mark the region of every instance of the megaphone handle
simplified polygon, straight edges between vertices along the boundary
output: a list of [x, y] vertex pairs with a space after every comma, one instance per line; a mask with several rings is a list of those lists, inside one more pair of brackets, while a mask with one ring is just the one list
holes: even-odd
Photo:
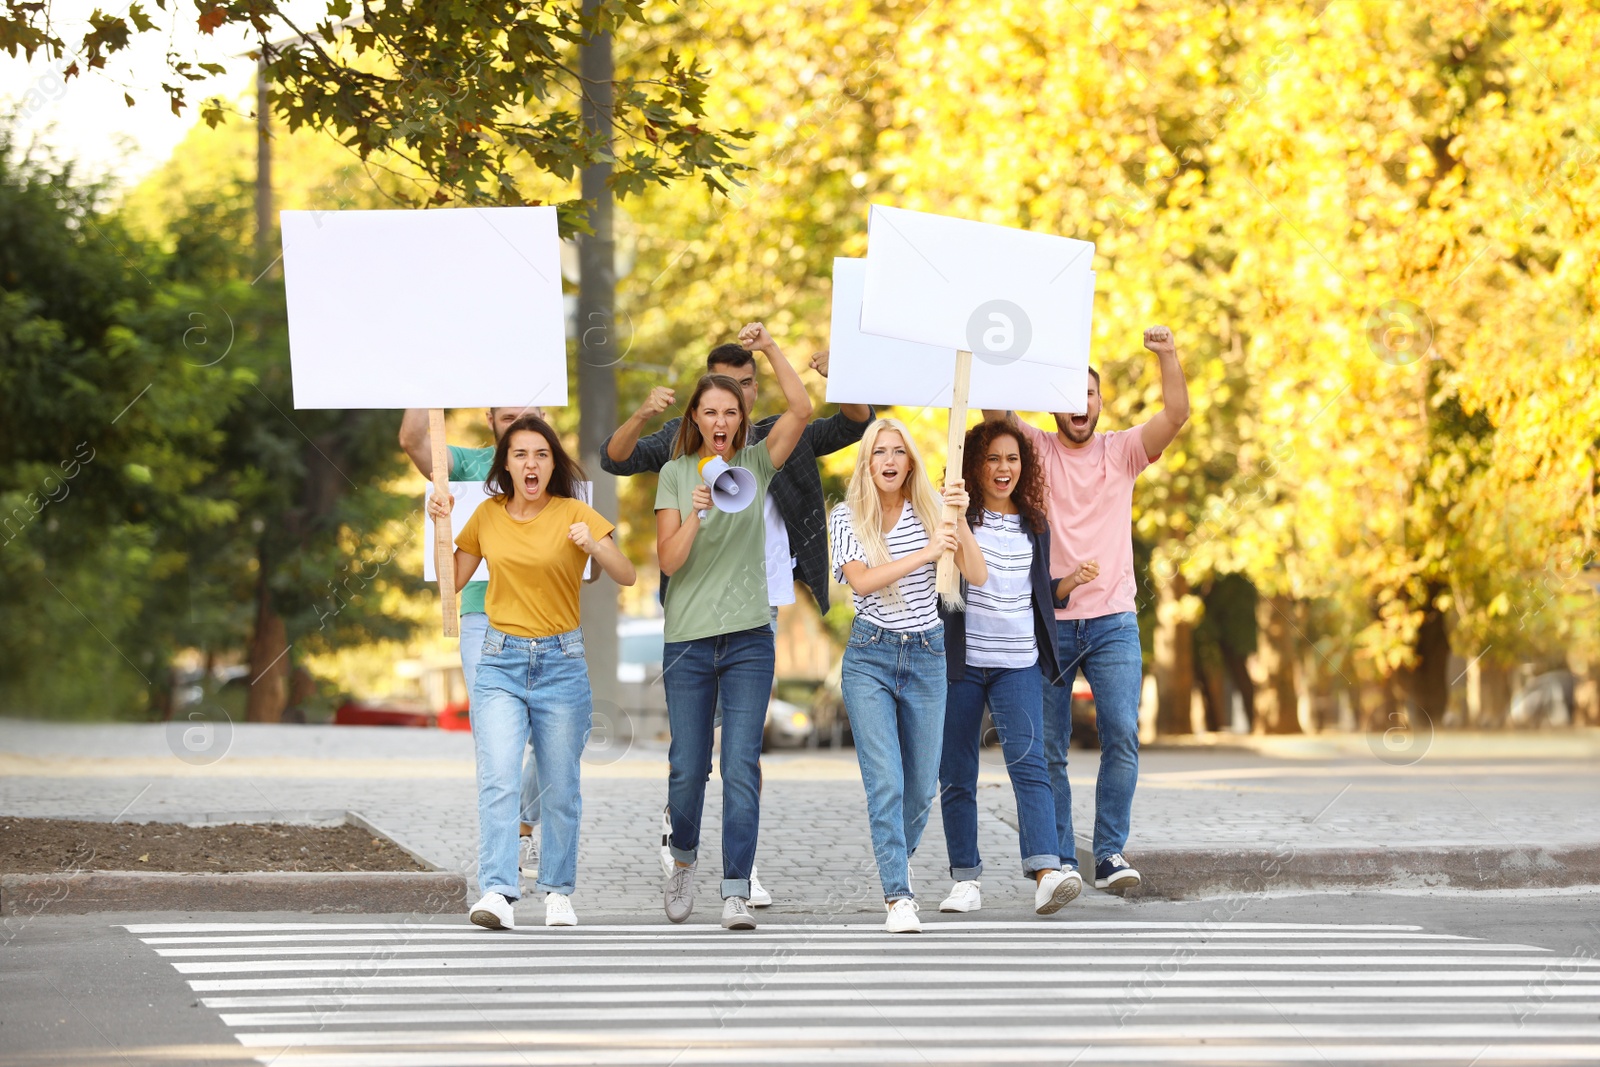
[[703, 522], [707, 520], [709, 516], [709, 510], [700, 510], [698, 513], [699, 520]]

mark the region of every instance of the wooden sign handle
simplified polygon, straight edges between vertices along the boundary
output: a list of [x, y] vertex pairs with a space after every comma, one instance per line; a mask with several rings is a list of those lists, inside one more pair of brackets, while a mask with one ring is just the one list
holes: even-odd
[[[459, 624], [454, 562], [454, 550], [452, 520], [447, 517], [435, 523], [435, 559], [441, 602], [443, 634], [448, 637], [459, 636]], [[449, 458], [443, 409], [429, 409], [429, 428], [432, 457], [432, 478], [435, 495], [445, 496], [449, 495]]]
[[[972, 357], [971, 351], [957, 351], [951, 406], [949, 410], [946, 488], [960, 480], [962, 476]], [[947, 552], [940, 556], [936, 569], [936, 588], [948, 606], [957, 606], [961, 603], [960, 590], [960, 575], [956, 566], [953, 552]], [[945, 510], [944, 520], [960, 522], [965, 517], [956, 509], [948, 506]]]

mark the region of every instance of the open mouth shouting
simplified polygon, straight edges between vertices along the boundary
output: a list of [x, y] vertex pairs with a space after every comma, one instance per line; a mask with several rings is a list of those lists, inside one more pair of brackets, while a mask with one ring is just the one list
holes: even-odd
[[714, 452], [719, 455], [724, 453], [728, 450], [729, 444], [729, 435], [724, 431], [713, 431], [711, 438], [711, 445]]
[[994, 492], [998, 495], [1003, 496], [1007, 495], [1011, 492], [1014, 482], [1012, 475], [1008, 474], [997, 474], [993, 480], [993, 484]]
[[523, 475], [521, 483], [524, 496], [529, 499], [535, 499], [539, 494], [541, 487], [540, 479], [536, 470], [530, 468]]

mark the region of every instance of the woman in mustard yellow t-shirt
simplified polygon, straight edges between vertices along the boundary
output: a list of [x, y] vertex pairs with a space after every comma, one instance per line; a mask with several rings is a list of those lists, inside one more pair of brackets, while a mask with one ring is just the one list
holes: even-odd
[[[521, 756], [531, 736], [541, 782], [541, 842], [537, 892], [546, 893], [546, 926], [573, 926], [577, 920], [568, 898], [574, 890], [581, 805], [580, 761], [591, 727], [592, 700], [579, 617], [579, 586], [589, 559], [620, 585], [632, 585], [636, 571], [614, 542], [612, 523], [572, 495], [583, 474], [546, 421], [524, 414], [500, 438], [485, 485], [495, 495], [478, 507], [456, 537], [455, 565], [458, 588], [474, 574], [481, 560], [488, 559], [490, 574], [485, 603], [489, 624], [471, 698], [479, 803], [480, 835], [479, 883], [483, 897], [470, 911], [471, 922], [492, 929], [513, 929], [512, 903], [519, 898], [518, 837]], [[428, 506], [436, 519], [448, 514], [454, 498], [434, 498]]]

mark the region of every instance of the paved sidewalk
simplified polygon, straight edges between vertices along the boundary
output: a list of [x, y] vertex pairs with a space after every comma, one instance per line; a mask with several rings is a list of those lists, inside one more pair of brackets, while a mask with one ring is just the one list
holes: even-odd
[[[1226, 891], [1275, 854], [1294, 874], [1253, 879], [1255, 889], [1341, 882], [1332, 864], [1351, 857], [1407, 856], [1401, 869], [1370, 867], [1366, 884], [1463, 884], [1461, 875], [1434, 878], [1432, 866], [1449, 860], [1481, 872], [1484, 885], [1505, 883], [1507, 856], [1532, 855], [1528, 863], [1573, 867], [1575, 852], [1600, 850], [1600, 731], [1502, 737], [1440, 736], [1417, 763], [1405, 767], [1361, 738], [1315, 738], [1252, 749], [1194, 744], [1145, 751], [1128, 854], [1152, 877], [1152, 891], [1171, 894]], [[218, 731], [198, 758], [166, 724], [57, 724], [0, 718], [0, 814], [131, 820], [334, 819], [355, 810], [439, 867], [471, 875], [477, 848], [471, 736], [443, 731], [241, 724]], [[782, 911], [881, 909], [854, 752], [770, 753], [764, 760], [765, 788], [759, 866]], [[618, 913], [659, 908], [659, 820], [667, 772], [664, 745], [593, 746], [584, 771], [584, 824], [578, 890], [585, 909]], [[998, 750], [988, 750], [980, 793], [980, 845], [989, 867], [984, 886], [987, 906], [1025, 908], [1032, 889], [1020, 874], [1013, 800]], [[914, 869], [921, 894], [936, 901], [948, 884], [942, 826], [936, 806]], [[1096, 752], [1073, 751], [1074, 816], [1083, 849], [1092, 830]], [[716, 781], [708, 790], [703, 864], [716, 871], [720, 799]], [[1545, 871], [1543, 885], [1600, 881], [1596, 870]]]

